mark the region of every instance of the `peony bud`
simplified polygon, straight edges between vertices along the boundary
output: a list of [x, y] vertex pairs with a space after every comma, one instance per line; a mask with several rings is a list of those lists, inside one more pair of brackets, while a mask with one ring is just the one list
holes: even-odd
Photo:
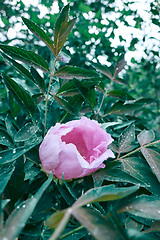
[[64, 179], [80, 178], [96, 171], [97, 169], [105, 167], [104, 161], [108, 159], [109, 157], [113, 158], [115, 157], [112, 151], [106, 147], [113, 141], [110, 135], [106, 131], [101, 128], [99, 123], [94, 120], [91, 120], [83, 116], [80, 120], [74, 120], [64, 124], [57, 123], [55, 126], [50, 128], [48, 132], [40, 146], [39, 151], [40, 160], [41, 160], [43, 168], [49, 175], [50, 170], [57, 178], [62, 179], [62, 175], [64, 174]]

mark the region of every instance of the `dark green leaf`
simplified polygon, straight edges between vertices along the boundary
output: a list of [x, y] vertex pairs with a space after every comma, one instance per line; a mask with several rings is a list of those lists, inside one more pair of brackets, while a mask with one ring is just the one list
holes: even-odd
[[118, 73], [122, 71], [126, 63], [124, 58], [122, 57], [123, 58], [119, 61], [117, 63], [115, 66], [114, 79], [118, 74]]
[[113, 78], [112, 80], [117, 83], [127, 86], [129, 86], [128, 83], [127, 83], [121, 78]]
[[41, 142], [42, 140], [41, 138], [37, 138], [36, 140], [35, 138], [35, 142], [31, 142], [31, 144], [26, 146], [14, 148], [14, 149], [5, 150], [0, 152], [0, 165], [2, 165], [13, 162], [14, 161], [18, 158], [24, 154], [28, 151], [30, 150]]
[[35, 35], [46, 44], [53, 53], [54, 53], [54, 49], [53, 44], [51, 40], [47, 34], [36, 24], [30, 20], [23, 17], [22, 18], [22, 19], [25, 24], [34, 35]]
[[107, 186], [99, 187], [92, 189], [91, 189], [84, 194], [75, 202], [73, 206], [77, 208], [94, 202], [109, 201], [121, 199], [128, 196], [133, 193], [139, 189], [139, 186], [128, 187], [124, 188], [115, 188], [115, 185], [109, 185]]
[[122, 90], [113, 90], [111, 91], [106, 95], [117, 98], [123, 101], [129, 100], [133, 100], [133, 96], [132, 98], [126, 91]]
[[110, 70], [107, 66], [104, 66], [100, 64], [94, 63], [92, 63], [92, 66], [97, 70], [103, 74], [105, 75], [112, 80], [113, 76], [112, 78], [112, 74]]
[[69, 34], [73, 27], [76, 21], [76, 18], [73, 19], [69, 21], [68, 20], [69, 5], [66, 5], [62, 10], [59, 16], [56, 21], [55, 25], [54, 34], [54, 40], [55, 56], [57, 56], [62, 48], [65, 42], [69, 35]]
[[0, 195], [2, 194], [6, 186], [12, 175], [15, 168], [14, 165], [10, 164], [10, 165], [1, 166], [0, 169]]
[[43, 184], [35, 195], [29, 199], [23, 202], [18, 206], [17, 207], [9, 217], [6, 222], [3, 230], [0, 234], [1, 238], [4, 239], [16, 239], [16, 238], [20, 233], [23, 228], [24, 228], [25, 224], [35, 208], [36, 205], [40, 199], [42, 195], [51, 182], [53, 177], [53, 176], [50, 172], [50, 176], [49, 177]]
[[30, 73], [25, 67], [14, 60], [6, 55], [7, 54], [1, 53], [4, 58], [8, 60], [8, 62], [12, 64], [17, 70], [29, 79], [33, 81], [34, 83], [34, 80], [31, 74]]
[[135, 126], [133, 122], [132, 124], [125, 129], [120, 135], [118, 141], [119, 149], [119, 153], [125, 152], [125, 151], [131, 144], [134, 141], [135, 137]]
[[148, 130], [150, 131], [144, 130], [138, 134], [137, 137], [139, 144], [142, 146], [151, 142], [155, 139], [155, 134], [153, 130]]
[[159, 181], [160, 183], [160, 154], [157, 152], [151, 149], [146, 148], [142, 147], [141, 150], [142, 153], [149, 165]]
[[69, 96], [73, 96], [77, 94], [79, 94], [79, 92], [76, 87], [74, 82], [72, 81], [68, 81], [66, 84], [62, 85], [62, 87], [58, 90], [57, 95]]
[[4, 52], [5, 53], [12, 57], [21, 61], [25, 63], [31, 65], [35, 65], [33, 66], [37, 67], [45, 72], [49, 72], [49, 68], [47, 62], [39, 55], [31, 51], [28, 51], [20, 48], [7, 45], [4, 45], [0, 44], [0, 50], [1, 48]]
[[17, 101], [20, 105], [20, 106], [24, 106], [22, 107], [26, 109], [25, 110], [33, 116], [34, 110], [35, 108], [33, 100], [31, 96], [21, 87], [13, 80], [3, 72], [3, 77], [6, 85], [9, 90], [13, 96]]
[[54, 94], [54, 99], [62, 106], [63, 106], [64, 109], [71, 114], [74, 114], [72, 107], [69, 103], [69, 102], [66, 101], [66, 100], [59, 97], [55, 95]]
[[44, 94], [45, 92], [45, 84], [44, 80], [36, 70], [32, 67], [31, 68], [31, 74], [33, 75], [34, 79], [39, 87]]
[[13, 145], [12, 139], [11, 138], [7, 132], [1, 129], [0, 130], [0, 144], [5, 146], [12, 147]]
[[96, 72], [89, 70], [77, 67], [71, 66], [65, 66], [61, 68], [60, 68], [54, 75], [60, 78], [65, 79], [71, 79], [75, 78], [80, 80], [83, 79], [93, 78], [98, 77], [98, 74]]
[[79, 208], [78, 209], [74, 209], [72, 214], [81, 224], [87, 228], [87, 229], [92, 235], [95, 239], [100, 240], [108, 240], [112, 239], [113, 240], [124, 240], [123, 236], [122, 236], [118, 230], [111, 221], [110, 221], [106, 219], [101, 215], [95, 211], [91, 209]]

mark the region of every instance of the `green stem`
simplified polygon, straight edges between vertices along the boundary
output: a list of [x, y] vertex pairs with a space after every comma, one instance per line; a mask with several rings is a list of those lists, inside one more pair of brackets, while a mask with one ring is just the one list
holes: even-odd
[[141, 150], [142, 147], [148, 147], [158, 143], [160, 143], [160, 140], [157, 140], [157, 141], [147, 144], [136, 149], [126, 154], [119, 158], [117, 158], [117, 160], [125, 158]]
[[55, 67], [57, 59], [55, 58], [54, 62], [53, 67], [50, 78], [49, 83], [47, 94], [45, 108], [45, 118], [44, 131], [44, 135], [45, 137], [46, 130], [47, 116], [47, 107], [49, 99], [49, 94], [52, 81], [53, 75], [54, 75]]
[[59, 239], [62, 239], [70, 235], [75, 233], [80, 230], [84, 228], [84, 226], [81, 226], [67, 233], [62, 235]]
[[111, 82], [107, 88], [104, 94], [99, 108], [97, 112], [98, 116], [99, 114], [101, 109], [104, 101], [107, 96], [108, 91], [113, 83], [113, 81], [111, 81]]

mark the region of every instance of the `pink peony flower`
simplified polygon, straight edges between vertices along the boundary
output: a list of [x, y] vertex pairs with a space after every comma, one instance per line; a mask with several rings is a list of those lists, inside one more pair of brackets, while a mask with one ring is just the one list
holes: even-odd
[[109, 157], [113, 158], [115, 157], [113, 153], [110, 149], [107, 149], [108, 146], [113, 140], [110, 135], [106, 131], [101, 128], [99, 123], [94, 120], [87, 119], [86, 117], [83, 117], [79, 120], [74, 120], [64, 124], [57, 123], [55, 126], [50, 128], [48, 132], [40, 146], [39, 150], [39, 154], [44, 170], [49, 174], [50, 170], [57, 178], [62, 179], [62, 175], [64, 174], [64, 179], [80, 178], [89, 174], [96, 171], [97, 169], [105, 167], [104, 161], [108, 159]]

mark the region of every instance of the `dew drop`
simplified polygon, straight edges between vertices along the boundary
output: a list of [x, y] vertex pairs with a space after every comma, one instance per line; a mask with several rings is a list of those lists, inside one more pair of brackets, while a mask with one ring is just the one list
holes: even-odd
[[27, 205], [23, 205], [23, 208], [27, 207], [25, 206]]
[[16, 153], [16, 149], [13, 149], [13, 154]]

